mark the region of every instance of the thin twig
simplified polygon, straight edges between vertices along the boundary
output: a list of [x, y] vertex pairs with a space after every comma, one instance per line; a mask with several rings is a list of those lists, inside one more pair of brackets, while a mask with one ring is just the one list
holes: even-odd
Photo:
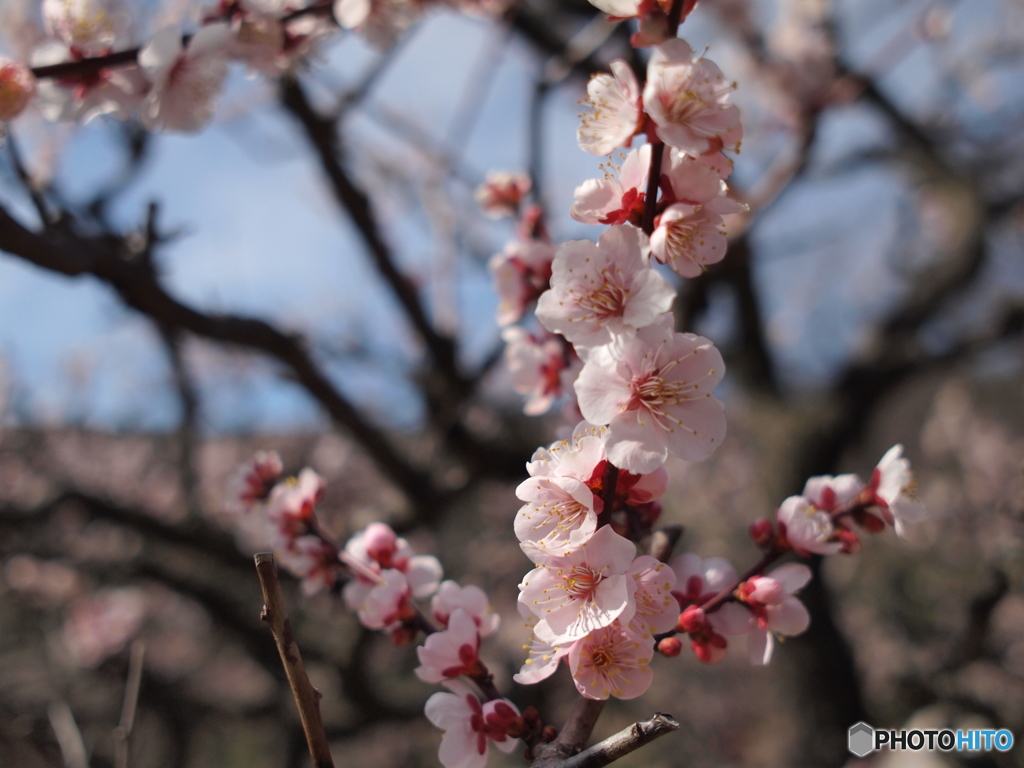
[[276, 564], [272, 553], [264, 552], [255, 554], [254, 560], [262, 589], [265, 605], [260, 618], [268, 623], [274, 638], [291, 688], [295, 699], [304, 733], [316, 768], [333, 768], [334, 764], [329, 747], [318, 702], [322, 696], [311, 684], [303, 666], [301, 655], [286, 610], [280, 586]]
[[88, 757], [82, 736], [70, 707], [65, 701], [58, 701], [50, 704], [48, 708], [48, 716], [59, 746], [66, 768], [88, 768]]
[[129, 768], [129, 754], [130, 738], [137, 709], [138, 698], [141, 685], [145, 650], [144, 641], [137, 639], [131, 644], [128, 671], [121, 714], [118, 726], [114, 729], [115, 749], [115, 768]]
[[671, 715], [657, 713], [648, 720], [636, 723], [578, 754], [563, 761], [560, 768], [602, 768], [658, 738], [679, 729], [679, 724]]

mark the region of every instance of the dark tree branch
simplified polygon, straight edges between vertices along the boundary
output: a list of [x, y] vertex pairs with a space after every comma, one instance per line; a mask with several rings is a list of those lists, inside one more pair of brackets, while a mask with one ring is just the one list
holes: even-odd
[[188, 331], [202, 337], [265, 353], [287, 367], [295, 378], [325, 409], [336, 423], [347, 430], [367, 451], [384, 473], [405, 493], [414, 509], [429, 510], [441, 501], [428, 476], [412, 466], [398, 454], [380, 431], [365, 420], [356, 408], [346, 399], [314, 361], [298, 336], [284, 333], [263, 320], [227, 314], [206, 314], [180, 302], [166, 292], [150, 259], [136, 257], [120, 239], [110, 237], [85, 239], [64, 231], [50, 229], [40, 235], [27, 229], [0, 207], [0, 249], [43, 268], [72, 277], [90, 275], [98, 278], [116, 291], [125, 304], [147, 316], [163, 327]]

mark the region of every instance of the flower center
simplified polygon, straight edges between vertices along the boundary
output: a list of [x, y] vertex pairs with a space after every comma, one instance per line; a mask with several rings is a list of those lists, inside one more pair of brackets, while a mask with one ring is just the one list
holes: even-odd
[[574, 599], [589, 600], [601, 579], [600, 574], [595, 572], [584, 564], [575, 566], [562, 577], [565, 583], [565, 589], [569, 596]]

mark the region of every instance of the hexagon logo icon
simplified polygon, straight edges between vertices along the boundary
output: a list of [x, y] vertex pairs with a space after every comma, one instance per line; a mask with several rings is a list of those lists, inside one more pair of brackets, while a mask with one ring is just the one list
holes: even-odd
[[874, 750], [874, 729], [869, 725], [863, 722], [860, 722], [850, 727], [848, 733], [848, 748], [851, 753], [859, 757], [864, 757]]

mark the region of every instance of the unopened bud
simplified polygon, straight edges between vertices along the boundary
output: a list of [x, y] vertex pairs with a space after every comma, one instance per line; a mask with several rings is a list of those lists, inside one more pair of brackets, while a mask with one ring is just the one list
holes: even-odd
[[17, 62], [4, 57], [0, 57], [0, 121], [10, 121], [19, 115], [28, 105], [36, 91], [36, 81], [34, 76], [28, 68]]
[[682, 643], [677, 637], [667, 637], [659, 641], [657, 648], [659, 652], [668, 657], [675, 657], [679, 655], [682, 649]]
[[550, 725], [546, 725], [541, 732], [541, 740], [546, 743], [549, 743], [553, 741], [557, 738], [558, 732], [557, 727]]
[[691, 605], [684, 610], [680, 615], [675, 630], [691, 634], [702, 631], [706, 626], [706, 619], [705, 612], [699, 606]]
[[774, 529], [772, 523], [767, 519], [762, 517], [754, 521], [749, 528], [749, 536], [758, 548], [767, 549], [773, 543], [774, 537]]
[[525, 708], [522, 712], [522, 717], [527, 724], [534, 725], [539, 725], [541, 721], [538, 710], [532, 705]]

